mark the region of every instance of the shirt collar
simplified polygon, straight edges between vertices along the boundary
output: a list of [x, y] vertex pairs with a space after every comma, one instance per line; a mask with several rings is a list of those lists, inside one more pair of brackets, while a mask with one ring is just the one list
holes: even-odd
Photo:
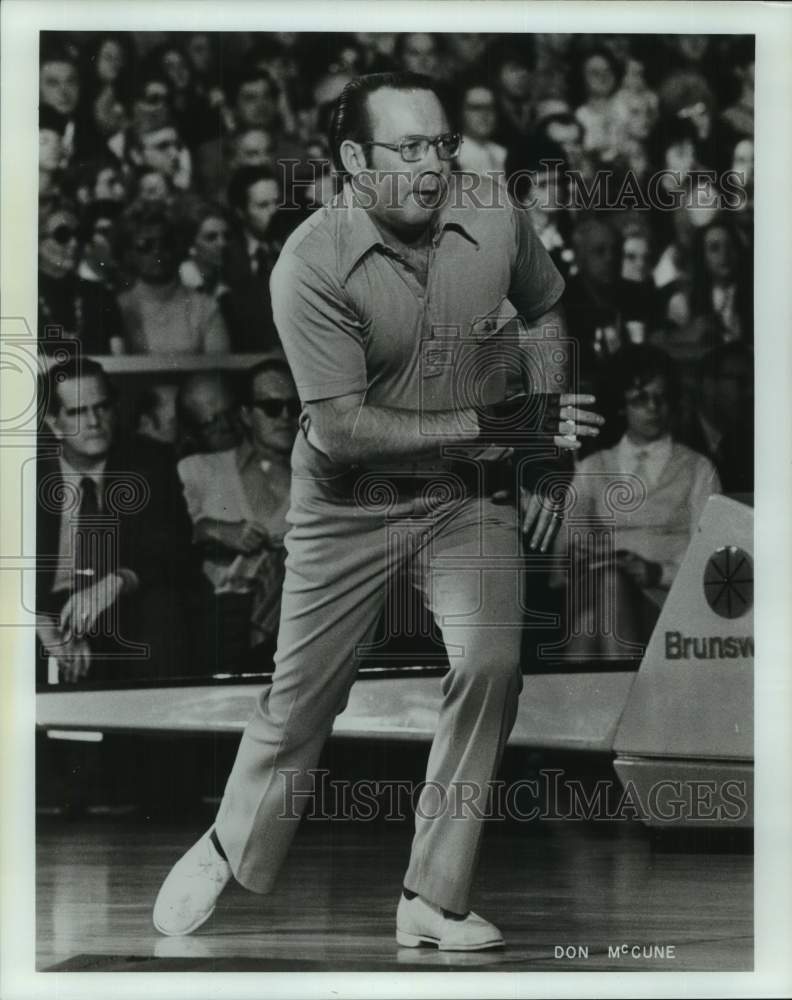
[[626, 432], [618, 444], [620, 460], [633, 463], [637, 460], [639, 453], [645, 453], [648, 460], [657, 461], [668, 458], [671, 452], [672, 442], [671, 435], [667, 434], [652, 442], [642, 444], [638, 444], [630, 440]]
[[107, 463], [106, 459], [102, 459], [98, 464], [89, 470], [81, 471], [75, 470], [61, 454], [59, 461], [61, 473], [65, 478], [82, 480], [81, 479], [86, 477], [90, 478], [95, 482], [97, 486], [101, 486], [101, 482]]
[[[391, 252], [376, 226], [365, 210], [354, 203], [350, 183], [345, 183], [341, 192], [326, 209], [342, 213], [338, 233], [338, 256], [341, 272], [341, 282], [345, 285], [353, 269], [368, 251], [377, 246]], [[478, 247], [479, 243], [473, 231], [476, 214], [475, 206], [465, 202], [465, 189], [458, 187], [458, 175], [451, 175], [445, 205], [441, 208], [436, 226], [435, 244], [443, 231], [449, 228], [457, 230]]]

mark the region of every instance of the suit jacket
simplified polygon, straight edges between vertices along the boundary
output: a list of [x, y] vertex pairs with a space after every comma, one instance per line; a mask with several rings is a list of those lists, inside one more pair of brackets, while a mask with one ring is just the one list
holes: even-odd
[[[102, 478], [103, 510], [116, 533], [119, 568], [131, 569], [138, 578], [140, 591], [162, 588], [172, 591], [182, 591], [192, 578], [191, 527], [184, 499], [173, 461], [164, 450], [137, 438], [134, 442], [119, 442], [109, 453]], [[42, 438], [39, 443], [37, 470], [37, 557], [36, 590], [37, 611], [53, 610], [52, 588], [58, 563], [63, 497], [68, 507], [72, 483], [64, 482], [58, 455], [58, 446], [54, 439]]]
[[279, 243], [273, 243], [270, 261], [266, 273], [253, 273], [244, 232], [230, 241], [227, 249], [225, 276], [230, 292], [236, 324], [237, 341], [233, 346], [234, 350], [245, 352], [267, 352], [281, 348], [273, 317], [269, 285], [270, 274], [280, 250]]

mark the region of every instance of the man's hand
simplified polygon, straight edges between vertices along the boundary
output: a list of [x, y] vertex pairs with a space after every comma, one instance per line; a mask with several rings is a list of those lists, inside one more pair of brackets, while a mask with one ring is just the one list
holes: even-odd
[[615, 560], [617, 568], [626, 574], [639, 588], [643, 589], [658, 586], [662, 577], [662, 567], [660, 563], [648, 560], [630, 550], [618, 550], [615, 554]]
[[90, 633], [103, 613], [115, 603], [121, 592], [123, 585], [122, 576], [111, 572], [92, 585], [73, 593], [64, 604], [60, 617], [60, 631], [66, 640], [81, 639]]
[[[544, 553], [550, 550], [563, 522], [562, 505], [557, 496], [554, 501], [549, 498], [542, 499], [539, 494], [521, 487], [521, 507], [523, 514], [521, 530], [527, 537], [528, 547], [533, 551]], [[565, 487], [559, 485], [556, 489], [565, 491]]]
[[221, 547], [223, 551], [245, 555], [252, 555], [270, 544], [270, 535], [264, 526], [254, 521], [226, 522], [205, 518], [196, 523], [196, 541], [209, 546], [213, 544]]
[[576, 451], [581, 445], [578, 437], [596, 437], [604, 420], [602, 416], [586, 407], [596, 402], [595, 396], [586, 394], [539, 393], [531, 395], [520, 394], [500, 402], [476, 407], [480, 443], [522, 447], [549, 442], [565, 451]]
[[559, 414], [558, 433], [553, 439], [555, 444], [565, 450], [577, 450], [581, 445], [578, 437], [598, 437], [599, 429], [605, 422], [603, 417], [599, 413], [585, 408], [596, 403], [596, 399], [593, 395], [583, 394], [561, 394], [559, 398]]
[[74, 683], [84, 678], [88, 674], [90, 667], [91, 655], [87, 640], [75, 638], [64, 639], [59, 629], [53, 622], [40, 622], [37, 626], [37, 633], [40, 641], [46, 653], [57, 661], [61, 680], [66, 683]]

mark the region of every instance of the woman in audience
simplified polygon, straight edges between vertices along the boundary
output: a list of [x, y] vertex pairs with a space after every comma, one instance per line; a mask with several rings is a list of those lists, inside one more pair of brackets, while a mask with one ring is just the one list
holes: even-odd
[[672, 417], [679, 403], [677, 370], [670, 357], [655, 347], [629, 345], [611, 359], [612, 398], [621, 401], [616, 423], [623, 432], [616, 445], [596, 451], [577, 465], [572, 485], [572, 502], [560, 548], [570, 556], [570, 576], [556, 570], [551, 583], [558, 588], [566, 585], [566, 653], [590, 659], [639, 654], [650, 634], [709, 496], [721, 492], [717, 473], [710, 460], [675, 440], [671, 432]]
[[123, 221], [123, 238], [136, 281], [131, 288], [120, 295], [118, 300], [125, 324], [124, 344], [126, 353], [183, 354], [226, 353], [230, 350], [230, 339], [218, 304], [211, 296], [199, 290], [184, 287], [179, 278], [179, 238], [172, 215], [161, 204], [141, 202], [131, 207]]

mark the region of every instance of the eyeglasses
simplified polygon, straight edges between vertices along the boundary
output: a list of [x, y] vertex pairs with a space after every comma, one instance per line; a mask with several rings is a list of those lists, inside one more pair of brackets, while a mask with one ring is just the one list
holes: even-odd
[[48, 236], [61, 246], [66, 246], [71, 240], [78, 240], [79, 235], [76, 229], [64, 224], [56, 226]]
[[262, 412], [269, 418], [274, 419], [281, 416], [285, 413], [289, 418], [296, 418], [300, 415], [301, 407], [299, 400], [290, 398], [271, 398], [264, 400], [254, 400], [250, 403], [252, 407]]
[[634, 393], [629, 393], [624, 397], [628, 406], [645, 408], [652, 404], [658, 409], [668, 404], [668, 397], [664, 394], [649, 392], [645, 389]]
[[361, 141], [361, 145], [368, 146], [378, 146], [399, 152], [403, 162], [411, 163], [421, 161], [427, 154], [430, 147], [435, 147], [439, 160], [450, 160], [458, 154], [462, 141], [461, 136], [457, 133], [445, 133], [434, 137], [417, 135], [404, 137], [396, 143], [389, 143], [377, 141]]

